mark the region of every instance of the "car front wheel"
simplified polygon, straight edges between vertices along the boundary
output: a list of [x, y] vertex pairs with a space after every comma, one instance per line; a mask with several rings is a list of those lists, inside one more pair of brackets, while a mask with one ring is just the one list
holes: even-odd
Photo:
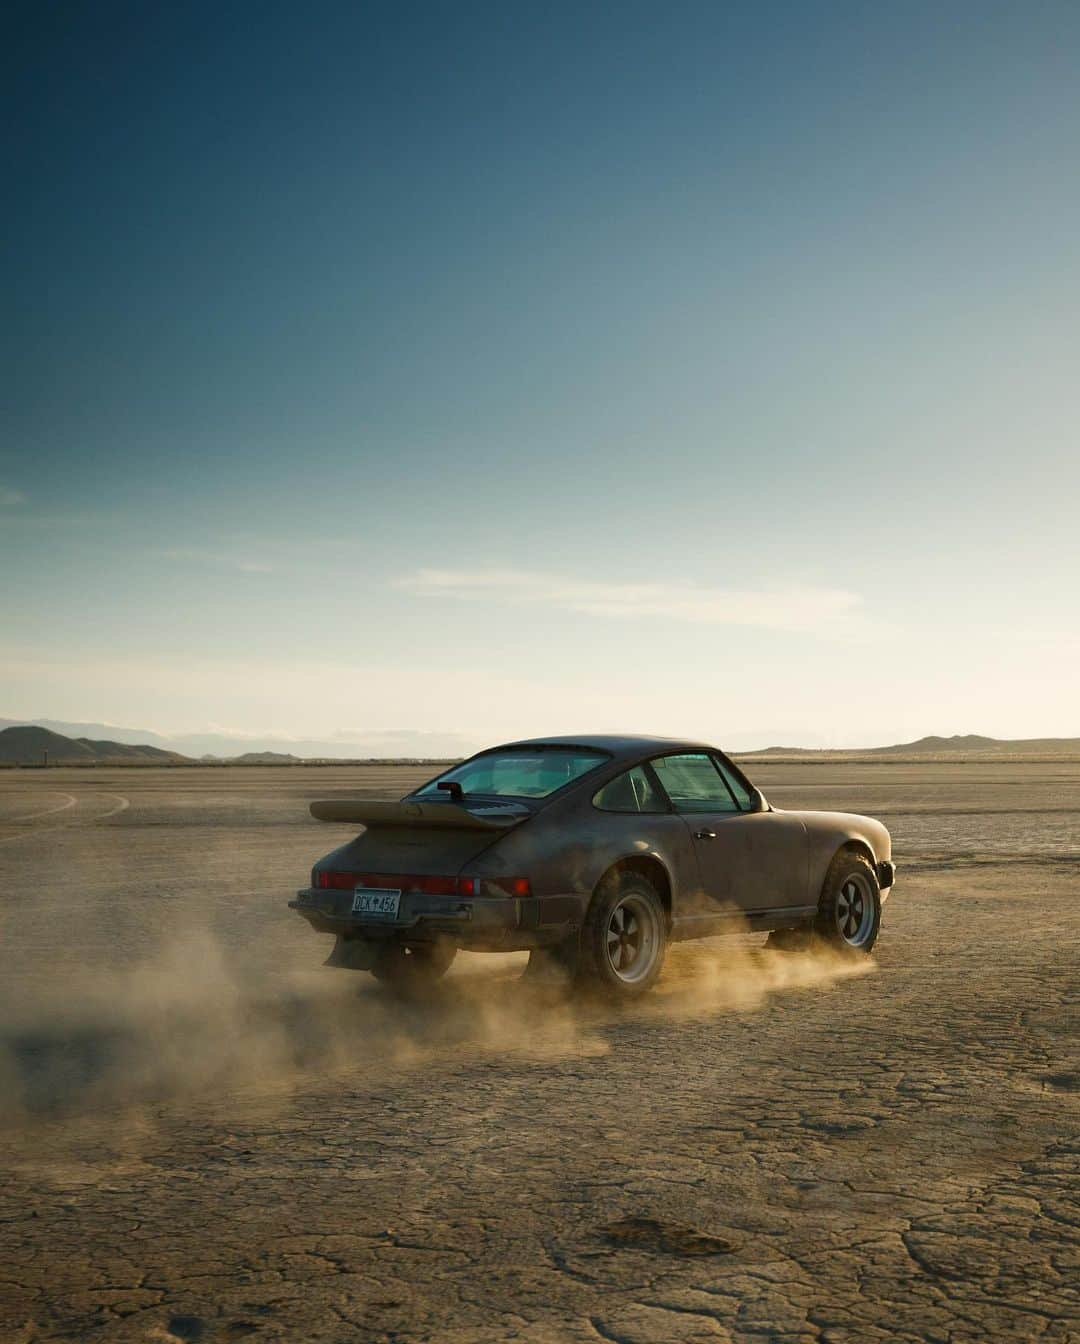
[[880, 930], [881, 914], [880, 888], [872, 864], [862, 853], [845, 849], [835, 857], [826, 876], [813, 931], [818, 940], [847, 954], [868, 955], [873, 948]]
[[614, 998], [638, 997], [650, 990], [660, 973], [667, 947], [667, 919], [662, 902], [650, 882], [638, 874], [630, 872], [617, 874], [604, 882], [593, 897], [582, 929], [578, 979], [583, 985], [597, 987]]

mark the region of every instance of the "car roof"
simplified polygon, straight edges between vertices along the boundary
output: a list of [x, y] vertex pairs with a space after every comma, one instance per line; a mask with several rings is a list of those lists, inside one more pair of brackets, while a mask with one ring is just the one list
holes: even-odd
[[537, 738], [514, 741], [486, 749], [490, 751], [525, 748], [550, 747], [580, 748], [601, 750], [608, 753], [617, 760], [637, 760], [652, 755], [657, 755], [684, 750], [718, 750], [715, 746], [699, 741], [643, 735], [574, 735]]

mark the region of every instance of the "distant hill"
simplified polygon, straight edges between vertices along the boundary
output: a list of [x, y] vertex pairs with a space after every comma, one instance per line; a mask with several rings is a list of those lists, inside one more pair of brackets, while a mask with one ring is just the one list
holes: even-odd
[[239, 764], [288, 765], [302, 763], [301, 758], [291, 754], [271, 751], [259, 751], [255, 752], [248, 752], [230, 759], [230, 763]]
[[1015, 754], [1073, 752], [1080, 750], [1080, 738], [1023, 739], [1009, 740], [970, 734], [946, 737], [928, 736], [909, 743], [869, 749], [875, 754], [962, 752], [992, 752], [998, 754]]
[[95, 740], [80, 738], [74, 741], [89, 748], [100, 759], [114, 759], [151, 760], [165, 762], [189, 759], [178, 753], [144, 744], [137, 745], [120, 743], [109, 740]]
[[25, 765], [40, 765], [46, 757], [51, 761], [72, 760], [89, 763], [96, 757], [94, 751], [86, 744], [63, 736], [48, 729], [34, 726], [7, 728], [0, 732], [0, 761]]
[[176, 753], [146, 745], [134, 745], [106, 740], [67, 737], [44, 727], [30, 725], [5, 728], [0, 733], [0, 763], [29, 766], [42, 764], [47, 760], [49, 764], [92, 764], [112, 761], [168, 764], [187, 759]]
[[771, 747], [757, 751], [737, 753], [741, 757], [812, 757], [827, 756], [864, 757], [922, 755], [961, 755], [983, 753], [1000, 757], [1007, 756], [1080, 755], [1080, 738], [1000, 739], [971, 734], [946, 737], [932, 735], [907, 743], [867, 748], [837, 748], [825, 750], [815, 748]]
[[127, 728], [102, 722], [74, 721], [63, 721], [46, 718], [18, 719], [0, 718], [0, 730], [12, 727], [39, 727], [46, 728], [66, 738], [116, 742], [123, 745], [153, 746], [166, 750], [178, 750], [177, 744], [149, 729]]

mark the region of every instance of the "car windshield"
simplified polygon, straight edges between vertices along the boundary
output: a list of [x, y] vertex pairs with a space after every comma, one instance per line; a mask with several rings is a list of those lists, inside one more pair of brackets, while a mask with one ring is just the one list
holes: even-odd
[[440, 783], [458, 783], [464, 795], [479, 795], [484, 797], [537, 799], [544, 798], [608, 760], [608, 754], [598, 751], [566, 747], [535, 750], [517, 749], [490, 752], [451, 769], [420, 788], [414, 796], [435, 796], [445, 798], [448, 791], [437, 788]]

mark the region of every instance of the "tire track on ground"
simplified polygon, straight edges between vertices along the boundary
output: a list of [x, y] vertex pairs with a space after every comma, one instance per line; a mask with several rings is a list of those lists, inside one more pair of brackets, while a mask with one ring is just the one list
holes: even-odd
[[58, 805], [8, 819], [1, 824], [6, 825], [15, 825], [24, 823], [40, 817], [56, 813], [77, 805], [77, 799], [74, 795], [67, 793], [59, 793], [59, 796], [68, 800]]
[[108, 811], [93, 819], [96, 822], [105, 820], [125, 810], [130, 807], [130, 799], [121, 794], [109, 794], [103, 796], [118, 798], [118, 804]]
[[[0, 836], [0, 845], [6, 844], [60, 831], [87, 829], [130, 808], [130, 799], [117, 793], [109, 793], [103, 794], [94, 792], [91, 797], [117, 799], [116, 805], [105, 812], [95, 816], [74, 818], [69, 822], [57, 825], [39, 826], [28, 826], [12, 835]], [[71, 800], [57, 808], [51, 808], [3, 823], [5, 825], [22, 824], [35, 818], [45, 816], [74, 807], [78, 807], [81, 800], [72, 795], [63, 795]]]

